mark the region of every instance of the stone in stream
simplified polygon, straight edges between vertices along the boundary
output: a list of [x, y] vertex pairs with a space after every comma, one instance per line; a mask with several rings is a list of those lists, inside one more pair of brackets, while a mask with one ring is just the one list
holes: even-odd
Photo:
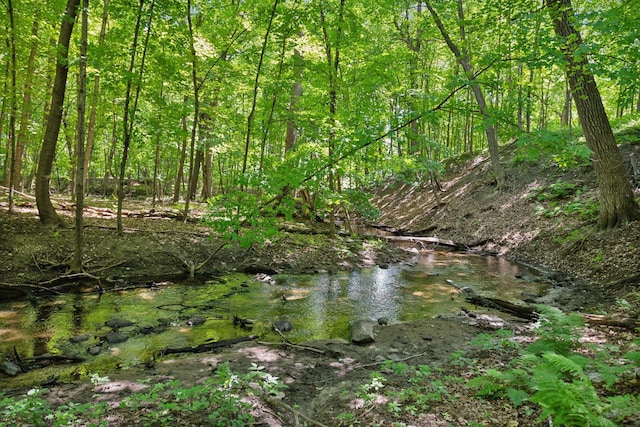
[[95, 356], [99, 354], [102, 350], [102, 346], [101, 345], [97, 345], [88, 348], [87, 351], [89, 354]]
[[69, 338], [69, 342], [75, 344], [83, 342], [88, 340], [91, 337], [87, 334], [82, 334], [84, 335], [77, 335]]
[[388, 319], [387, 317], [381, 317], [377, 319], [378, 324], [382, 326], [387, 325], [389, 320]]
[[292, 323], [288, 320], [284, 319], [285, 320], [276, 320], [272, 325], [272, 329], [276, 331], [283, 332], [287, 332], [291, 331], [293, 327]]
[[364, 319], [355, 321], [351, 326], [351, 339], [353, 343], [358, 344], [363, 344], [370, 343], [375, 341], [374, 333], [373, 329], [376, 322], [368, 319]]
[[188, 319], [186, 323], [190, 326], [195, 326], [202, 325], [206, 320], [207, 319], [202, 316], [197, 316], [197, 315]]
[[125, 334], [120, 332], [112, 332], [106, 335], [106, 341], [110, 344], [114, 344], [121, 343], [127, 341], [129, 337]]
[[113, 318], [104, 323], [106, 324], [105, 325], [115, 330], [126, 327], [134, 325], [134, 323], [126, 319], [118, 318]]
[[1, 364], [0, 365], [0, 371], [1, 371], [10, 376], [16, 376], [19, 372], [20, 374], [21, 370], [19, 366], [14, 363], [10, 361], [6, 361]]

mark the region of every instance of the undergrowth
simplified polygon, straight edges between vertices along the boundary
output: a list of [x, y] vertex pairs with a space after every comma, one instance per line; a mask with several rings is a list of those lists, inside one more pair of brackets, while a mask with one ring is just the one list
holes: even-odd
[[[616, 393], [617, 386], [621, 387], [637, 375], [640, 364], [640, 352], [632, 351], [621, 354], [617, 348], [606, 346], [594, 346], [581, 343], [581, 331], [584, 325], [582, 317], [577, 314], [566, 315], [558, 310], [540, 306], [540, 319], [535, 329], [538, 339], [520, 350], [519, 355], [507, 369], [490, 369], [469, 381], [468, 385], [478, 389], [478, 396], [490, 399], [508, 399], [515, 408], [527, 402], [539, 405], [541, 411], [538, 421], [547, 420], [558, 426], [616, 426], [618, 422], [639, 422], [637, 415], [640, 411], [640, 401], [635, 393]], [[640, 344], [637, 340], [634, 347]]]
[[[254, 394], [275, 394], [284, 386], [277, 378], [264, 371], [264, 367], [253, 365], [249, 372], [243, 375], [233, 374], [227, 362], [218, 366], [215, 375], [200, 384], [190, 387], [185, 386], [176, 380], [151, 385], [144, 391], [131, 394], [114, 407], [105, 402], [75, 403], [53, 406], [46, 401], [46, 389], [33, 389], [20, 398], [0, 393], [0, 427], [33, 426], [90, 426], [97, 427], [113, 425], [132, 425], [134, 419], [137, 425], [161, 426], [180, 425], [204, 425], [222, 427], [242, 427], [254, 424], [254, 418], [250, 413], [250, 404], [242, 397]], [[94, 375], [91, 380], [96, 384], [108, 382], [108, 378]]]

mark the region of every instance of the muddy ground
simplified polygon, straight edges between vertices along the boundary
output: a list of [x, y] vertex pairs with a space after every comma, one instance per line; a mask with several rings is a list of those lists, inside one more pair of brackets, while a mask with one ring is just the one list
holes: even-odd
[[[450, 168], [437, 189], [431, 184], [415, 185], [392, 183], [377, 192], [373, 202], [382, 210], [376, 226], [398, 234], [436, 237], [473, 251], [497, 254], [538, 268], [553, 285], [552, 297], [545, 301], [564, 310], [616, 314], [637, 318], [640, 313], [640, 222], [635, 222], [607, 232], [594, 232], [594, 216], [568, 212], [567, 205], [586, 206], [597, 198], [593, 172], [589, 166], [565, 172], [550, 164], [518, 165], [507, 162], [508, 188], [498, 192], [490, 178], [488, 158], [480, 156]], [[216, 366], [228, 360], [233, 371], [245, 372], [253, 362], [260, 365], [288, 385], [277, 404], [271, 399], [253, 399], [257, 424], [277, 426], [304, 425], [303, 416], [308, 416], [307, 425], [392, 425], [393, 418], [384, 401], [365, 404], [356, 397], [363, 384], [371, 381], [371, 372], [384, 370], [383, 361], [389, 359], [415, 366], [426, 365], [443, 368], [438, 377], [466, 378], [484, 367], [504, 365], [513, 355], [506, 352], [486, 353], [469, 344], [478, 334], [487, 332], [487, 325], [461, 311], [458, 316], [376, 327], [376, 342], [359, 346], [340, 341], [303, 343], [322, 352], [283, 344], [252, 341], [208, 354], [160, 358], [153, 368], [141, 367], [109, 373], [111, 382], [98, 388], [86, 381], [70, 384], [59, 384], [50, 388], [49, 399], [57, 403], [95, 399], [117, 402], [130, 393], [140, 379], [152, 382], [177, 379], [190, 386], [211, 375]], [[116, 235], [113, 209], [103, 201], [89, 199], [85, 231], [87, 277], [61, 281], [74, 246], [72, 229], [52, 229], [38, 224], [33, 201], [23, 196], [17, 206], [18, 213], [8, 216], [5, 204], [0, 207], [0, 278], [3, 298], [34, 292], [34, 288], [20, 285], [57, 286], [66, 291], [75, 283], [88, 288], [96, 287], [96, 276], [104, 289], [135, 285], [188, 276], [190, 266], [202, 264], [221, 243], [212, 231], [195, 220], [185, 223], [177, 218], [179, 212], [164, 205], [151, 209], [129, 201], [124, 236]], [[318, 272], [407, 261], [410, 254], [353, 236], [328, 237], [325, 224], [302, 222], [287, 225], [305, 234], [286, 232], [263, 244], [247, 248], [227, 247], [196, 271], [195, 280], [228, 271]], [[504, 401], [479, 400], [463, 383], [452, 381], [442, 399], [430, 403], [429, 410], [395, 420], [419, 426], [462, 425], [525, 426], [536, 425], [537, 410], [525, 406], [517, 410]], [[560, 180], [573, 183], [580, 189], [562, 198], [541, 201], [540, 192]], [[497, 312], [489, 313], [506, 320], [506, 326], [525, 338], [530, 333], [528, 324]], [[389, 387], [402, 388], [407, 376], [385, 371]], [[72, 224], [70, 205], [59, 198], [57, 208]], [[610, 328], [595, 328], [589, 333], [612, 337]], [[112, 425], [132, 425], [135, 420], [115, 417]], [[339, 417], [345, 413], [355, 414], [357, 423]], [[183, 425], [200, 425], [197, 419], [185, 419]], [[430, 249], [422, 243], [416, 243], [418, 249]]]

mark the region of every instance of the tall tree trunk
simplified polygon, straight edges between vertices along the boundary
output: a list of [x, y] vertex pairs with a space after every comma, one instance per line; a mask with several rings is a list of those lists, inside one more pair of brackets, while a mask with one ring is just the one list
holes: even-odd
[[68, 67], [68, 50], [78, 7], [80, 0], [68, 0], [65, 12], [63, 17], [56, 51], [58, 55], [56, 62], [56, 69], [51, 99], [50, 109], [45, 131], [43, 142], [40, 152], [36, 180], [36, 202], [41, 222], [45, 224], [54, 225], [61, 224], [61, 220], [53, 207], [49, 194], [52, 169], [61, 122], [67, 81]]
[[83, 219], [84, 197], [84, 182], [83, 178], [84, 162], [85, 126], [86, 96], [86, 77], [87, 55], [88, 14], [89, 0], [83, 0], [82, 4], [81, 27], [81, 39], [79, 69], [77, 100], [77, 110], [78, 114], [76, 131], [76, 166], [77, 168], [75, 188], [76, 198], [75, 221], [75, 247], [74, 256], [70, 265], [70, 273], [78, 273], [83, 271]]
[[36, 17], [33, 22], [31, 38], [31, 45], [25, 78], [23, 93], [23, 98], [20, 119], [20, 124], [15, 151], [14, 162], [14, 170], [13, 183], [14, 189], [21, 190], [23, 189], [21, 176], [22, 160], [24, 156], [24, 149], [29, 139], [27, 129], [30, 116], [32, 87], [35, 67], [35, 59], [37, 54], [39, 43], [38, 37], [39, 17]]
[[302, 78], [304, 66], [304, 59], [301, 53], [296, 49], [294, 49], [293, 61], [294, 59], [293, 70], [294, 81], [292, 84], [291, 89], [290, 102], [288, 110], [287, 126], [285, 140], [285, 153], [295, 146], [297, 139], [297, 129], [295, 117], [297, 113], [298, 109], [296, 105], [302, 94]]
[[[334, 154], [336, 131], [335, 127], [336, 123], [337, 105], [338, 78], [342, 29], [344, 13], [345, 0], [340, 1], [337, 31], [335, 43], [331, 42], [325, 20], [325, 13], [321, 5], [320, 16], [323, 33], [329, 80], [329, 117], [331, 126], [329, 133], [328, 150], [329, 158], [332, 159]], [[328, 171], [329, 190], [332, 194], [336, 189], [336, 179], [333, 166]], [[331, 206], [329, 212], [329, 232], [332, 237], [335, 233], [335, 208]]]
[[[478, 83], [467, 53], [463, 53], [453, 41], [446, 30], [439, 16], [431, 4], [431, 1], [427, 0], [425, 3], [447, 45], [454, 55], [464, 70], [469, 80], [469, 84], [474, 95], [479, 108], [480, 113], [484, 116], [486, 122], [484, 126], [493, 170], [496, 180], [497, 188], [500, 189], [504, 187], [505, 181], [505, 173], [500, 160], [498, 137], [495, 127], [489, 121], [490, 115], [483, 91]], [[461, 0], [458, 0], [458, 11], [461, 31], [464, 41], [464, 16]]]
[[122, 220], [122, 207], [125, 193], [124, 184], [128, 154], [135, 121], [135, 115], [140, 92], [142, 87], [142, 77], [143, 77], [147, 48], [151, 32], [151, 25], [155, 1], [152, 0], [149, 11], [149, 18], [146, 28], [146, 34], [138, 74], [138, 80], [136, 84], [133, 102], [133, 107], [131, 103], [132, 81], [137, 53], [139, 30], [140, 32], [142, 14], [144, 5], [144, 0], [140, 0], [138, 13], [132, 46], [127, 85], [125, 100], [123, 126], [123, 154], [121, 160], [118, 182], [117, 233], [121, 235], [123, 231]]
[[[183, 182], [184, 176], [184, 168], [186, 157], [187, 138], [185, 136], [182, 141], [182, 144], [180, 154], [180, 158], [176, 176], [174, 188], [173, 203], [178, 203], [180, 199], [180, 193]], [[185, 113], [182, 118], [181, 123], [182, 129], [185, 135], [187, 134], [187, 118]], [[185, 95], [184, 100], [185, 104], [188, 100], [188, 96]]]
[[15, 160], [16, 138], [17, 95], [16, 70], [17, 63], [16, 56], [16, 34], [14, 14], [12, 0], [8, 0], [8, 11], [10, 22], [10, 45], [11, 67], [11, 87], [10, 100], [9, 134], [11, 155], [10, 160], [11, 166], [9, 172], [9, 192], [8, 209], [9, 213], [13, 213], [14, 195]]
[[613, 228], [623, 223], [640, 218], [640, 210], [634, 198], [630, 183], [593, 75], [589, 67], [587, 56], [581, 51], [583, 44], [581, 35], [573, 25], [574, 14], [570, 0], [545, 0], [557, 36], [561, 39], [561, 48], [567, 64], [567, 75], [586, 142], [593, 153], [593, 163], [599, 186], [600, 212], [598, 222], [598, 229]]
[[246, 174], [251, 137], [258, 96], [259, 86], [259, 80], [262, 67], [269, 37], [272, 25], [276, 15], [276, 11], [279, 0], [274, 0], [270, 15], [267, 29], [264, 37], [260, 56], [257, 68], [254, 82], [252, 104], [247, 120], [247, 131], [246, 135], [243, 159], [242, 174]]
[[194, 163], [195, 146], [197, 134], [200, 107], [199, 102], [199, 87], [197, 75], [198, 70], [197, 65], [197, 55], [194, 44], [195, 42], [193, 27], [191, 16], [191, 0], [187, 0], [187, 18], [189, 34], [189, 43], [192, 66], [192, 84], [194, 99], [194, 116], [191, 130], [190, 151], [189, 180], [188, 193], [185, 199], [184, 222], [186, 223], [188, 219], [189, 207], [191, 198], [195, 196], [198, 178], [198, 172], [195, 170]]
[[[91, 107], [87, 132], [86, 148], [84, 152], [83, 175], [83, 181], [84, 187], [87, 192], [89, 187], [87, 182], [87, 178], [95, 140], [95, 126], [99, 99], [100, 87], [100, 73], [95, 73], [93, 83], [93, 88], [91, 96]], [[101, 27], [98, 45], [99, 47], [103, 45], [106, 33], [106, 29], [108, 20], [108, 5], [110, 0], [104, 0], [102, 19]]]

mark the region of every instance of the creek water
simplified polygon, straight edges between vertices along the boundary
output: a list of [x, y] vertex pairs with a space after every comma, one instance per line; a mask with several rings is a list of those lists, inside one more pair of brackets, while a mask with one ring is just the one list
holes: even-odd
[[[105, 374], [116, 368], [142, 364], [164, 348], [194, 346], [202, 343], [254, 334], [267, 341], [278, 341], [279, 337], [271, 330], [272, 321], [287, 318], [294, 326], [287, 336], [292, 343], [317, 339], [340, 338], [349, 339], [349, 323], [356, 319], [386, 317], [390, 323], [430, 318], [437, 315], [459, 313], [464, 300], [447, 279], [461, 286], [469, 286], [482, 295], [517, 301], [525, 294], [542, 295], [546, 289], [546, 283], [530, 280], [536, 274], [525, 267], [496, 257], [450, 252], [427, 251], [419, 253], [408, 263], [382, 268], [378, 266], [333, 274], [323, 273], [311, 275], [274, 275], [272, 283], [258, 282], [248, 275], [234, 274], [199, 285], [168, 283], [148, 288], [96, 294], [69, 294], [47, 299], [0, 303], [0, 355], [15, 351], [22, 357], [50, 354], [76, 355], [87, 359], [84, 363], [30, 371], [13, 378], [0, 378], [8, 386], [29, 383], [34, 384], [53, 375], [74, 378], [92, 373]], [[130, 320], [134, 324], [118, 330], [128, 337], [127, 341], [115, 344], [105, 344], [100, 354], [94, 356], [87, 354], [87, 349], [97, 344], [110, 330], [104, 323], [114, 318]], [[233, 325], [233, 317], [253, 319], [251, 331]], [[198, 315], [204, 323], [193, 327], [187, 323]], [[87, 334], [87, 341], [74, 343], [69, 339]]]

